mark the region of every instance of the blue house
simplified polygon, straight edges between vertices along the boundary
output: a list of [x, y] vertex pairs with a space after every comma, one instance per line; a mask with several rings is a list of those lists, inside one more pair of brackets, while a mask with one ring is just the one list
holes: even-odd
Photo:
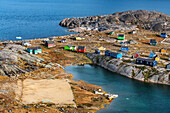
[[145, 64], [145, 59], [143, 58], [138, 57], [137, 59], [136, 57], [136, 64]]
[[95, 53], [98, 54], [100, 54], [100, 50], [99, 49], [95, 49]]
[[111, 51], [110, 50], [106, 50], [105, 52], [105, 56], [110, 56]]
[[160, 37], [166, 38], [167, 37], [168, 37], [166, 33], [161, 33]]
[[152, 67], [157, 65], [157, 61], [156, 61], [152, 59], [145, 59], [145, 65], [152, 66]]
[[111, 52], [110, 55], [111, 57], [116, 58], [122, 58], [122, 54], [114, 52]]
[[66, 41], [66, 39], [62, 39], [61, 42], [61, 43], [65, 43]]
[[150, 45], [157, 45], [157, 41], [154, 39], [150, 39]]
[[42, 52], [42, 51], [41, 47], [29, 47], [31, 48], [27, 48], [27, 52], [29, 52], [31, 54], [37, 54]]
[[121, 51], [129, 51], [129, 47], [127, 46], [121, 46]]
[[149, 55], [150, 58], [152, 58], [156, 56], [157, 55], [153, 52], [152, 51]]

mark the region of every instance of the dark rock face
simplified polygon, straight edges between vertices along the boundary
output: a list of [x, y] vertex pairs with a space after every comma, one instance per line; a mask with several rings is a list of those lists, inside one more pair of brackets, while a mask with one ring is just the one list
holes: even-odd
[[119, 12], [109, 15], [92, 16], [88, 17], [72, 18], [67, 18], [61, 21], [60, 24], [61, 26], [66, 27], [72, 28], [81, 27], [90, 27], [92, 30], [96, 28], [101, 29], [105, 28], [107, 30], [112, 29], [110, 30], [123, 29], [133, 29], [135, 25], [139, 27], [143, 28], [147, 30], [152, 30], [157, 32], [161, 32], [165, 30], [164, 24], [166, 23], [167, 24], [166, 27], [167, 32], [170, 32], [170, 16], [159, 12], [153, 11], [142, 10], [139, 10], [135, 11], [131, 11]]

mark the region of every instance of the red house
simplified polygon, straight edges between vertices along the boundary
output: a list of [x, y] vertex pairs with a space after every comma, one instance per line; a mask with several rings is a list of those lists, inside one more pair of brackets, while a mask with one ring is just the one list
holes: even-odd
[[135, 54], [134, 52], [133, 58], [135, 58], [139, 57], [139, 53], [137, 51]]
[[77, 51], [78, 52], [85, 52], [86, 51], [86, 47], [84, 46], [78, 46]]
[[54, 42], [50, 40], [45, 42], [45, 46], [49, 48], [49, 47], [53, 47], [54, 46]]

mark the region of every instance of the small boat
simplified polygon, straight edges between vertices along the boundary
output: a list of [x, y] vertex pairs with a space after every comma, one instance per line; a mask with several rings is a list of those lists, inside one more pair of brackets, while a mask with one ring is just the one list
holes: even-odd
[[108, 97], [109, 100], [113, 100], [113, 99], [118, 97], [118, 95], [116, 94], [109, 94]]

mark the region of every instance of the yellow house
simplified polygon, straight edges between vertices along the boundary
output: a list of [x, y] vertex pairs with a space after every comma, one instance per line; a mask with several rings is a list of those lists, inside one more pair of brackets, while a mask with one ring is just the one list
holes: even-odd
[[160, 61], [160, 57], [158, 56], [157, 55], [154, 59], [156, 60], [154, 61]]
[[102, 46], [98, 48], [100, 51], [105, 51], [106, 49], [106, 48]]

